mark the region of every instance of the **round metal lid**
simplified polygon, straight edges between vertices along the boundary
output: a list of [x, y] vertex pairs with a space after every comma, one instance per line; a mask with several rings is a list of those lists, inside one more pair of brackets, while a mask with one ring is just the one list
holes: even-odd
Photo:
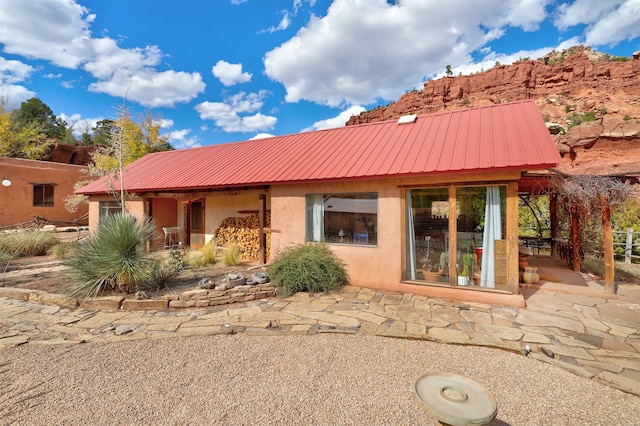
[[497, 415], [497, 406], [495, 398], [490, 394], [486, 388], [474, 381], [459, 375], [448, 373], [427, 373], [417, 379], [414, 386], [414, 392], [419, 405], [439, 421], [453, 426], [482, 425], [490, 423]]

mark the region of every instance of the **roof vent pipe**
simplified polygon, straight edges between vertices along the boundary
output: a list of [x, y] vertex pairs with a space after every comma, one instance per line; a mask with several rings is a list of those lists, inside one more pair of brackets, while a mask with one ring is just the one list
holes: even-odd
[[416, 121], [417, 117], [418, 116], [414, 114], [412, 115], [406, 115], [402, 116], [398, 119], [397, 124], [408, 124], [413, 123]]

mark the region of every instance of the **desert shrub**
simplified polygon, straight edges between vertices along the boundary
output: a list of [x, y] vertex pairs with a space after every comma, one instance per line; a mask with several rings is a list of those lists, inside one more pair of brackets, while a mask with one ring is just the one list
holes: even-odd
[[0, 250], [18, 256], [39, 256], [46, 255], [49, 249], [60, 242], [49, 232], [37, 230], [29, 231], [18, 232], [2, 235], [0, 238]]
[[200, 250], [202, 253], [202, 257], [203, 261], [207, 264], [213, 264], [216, 262], [217, 252], [217, 239], [212, 237]]
[[142, 287], [151, 283], [152, 275], [153, 260], [146, 250], [146, 245], [153, 235], [154, 229], [153, 222], [149, 219], [139, 219], [127, 214], [115, 214], [108, 217], [88, 239], [80, 243], [66, 262], [75, 278], [79, 283], [72, 292], [72, 296], [90, 297], [95, 296], [107, 289], [127, 292], [138, 286]]
[[343, 264], [329, 249], [326, 245], [319, 244], [290, 247], [279, 254], [272, 264], [268, 266], [267, 271], [270, 278], [277, 286], [278, 294], [282, 297], [286, 297], [301, 291], [326, 292], [340, 288], [348, 282], [348, 277]]
[[631, 120], [631, 116], [629, 114], [625, 114], [623, 118], [624, 121], [628, 121]]
[[574, 112], [568, 119], [569, 124], [569, 128], [580, 125], [584, 122], [596, 121], [595, 112], [591, 111], [585, 111], [587, 112], [581, 113]]
[[222, 263], [226, 266], [234, 266], [239, 263], [240, 253], [240, 247], [234, 243], [229, 243], [224, 249], [222, 253]]
[[3, 272], [8, 264], [12, 258], [12, 254], [2, 250], [0, 250], [0, 272]]
[[62, 242], [55, 245], [49, 249], [48, 254], [58, 259], [62, 259], [66, 257], [72, 253], [76, 245], [76, 242]]
[[154, 259], [151, 272], [151, 280], [150, 284], [158, 291], [162, 286], [166, 287], [170, 281], [182, 271], [186, 267], [185, 256], [185, 252], [178, 249], [172, 249], [166, 257]]

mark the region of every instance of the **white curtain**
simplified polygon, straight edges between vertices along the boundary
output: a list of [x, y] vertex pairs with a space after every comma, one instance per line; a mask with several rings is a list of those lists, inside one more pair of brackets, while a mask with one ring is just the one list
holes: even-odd
[[308, 211], [307, 226], [308, 226], [307, 233], [309, 240], [315, 242], [320, 242], [324, 241], [324, 197], [321, 193], [316, 195], [309, 195], [308, 200], [307, 213]]
[[407, 279], [416, 280], [416, 254], [415, 233], [413, 213], [412, 203], [411, 190], [406, 190], [406, 220], [407, 226], [406, 230], [407, 252]]
[[484, 227], [481, 278], [481, 286], [495, 288], [495, 265], [494, 261], [495, 257], [495, 240], [502, 240], [502, 234], [500, 193], [500, 187], [487, 187], [485, 213], [485, 223]]

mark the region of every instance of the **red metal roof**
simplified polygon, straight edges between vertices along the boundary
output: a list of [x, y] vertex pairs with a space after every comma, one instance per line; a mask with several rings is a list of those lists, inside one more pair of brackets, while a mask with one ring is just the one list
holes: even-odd
[[[502, 170], [533, 170], [554, 167], [560, 160], [560, 156], [533, 100], [419, 116], [413, 123], [399, 124], [395, 120], [239, 142], [150, 154], [126, 166], [124, 176], [125, 189], [130, 192], [203, 190], [290, 183], [339, 180], [364, 179]], [[103, 178], [82, 188], [77, 192], [85, 194], [105, 193], [108, 189]]]

